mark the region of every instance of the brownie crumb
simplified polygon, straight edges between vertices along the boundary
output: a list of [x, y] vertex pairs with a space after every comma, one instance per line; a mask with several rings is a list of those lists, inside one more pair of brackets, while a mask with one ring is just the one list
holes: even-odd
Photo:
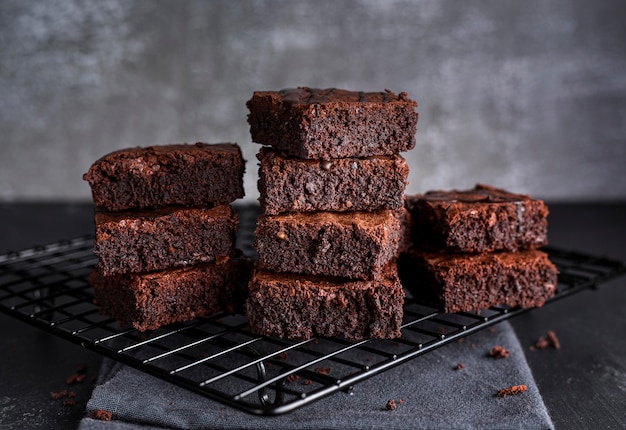
[[524, 385], [516, 385], [510, 387], [499, 390], [497, 394], [498, 397], [504, 397], [504, 398], [508, 395], [514, 395], [522, 393], [526, 391], [528, 386]]
[[394, 411], [397, 407], [396, 403], [393, 399], [389, 399], [386, 404], [385, 406], [386, 410]]
[[455, 366], [455, 370], [457, 370], [457, 371], [462, 369], [464, 368], [464, 364], [463, 363], [459, 363]]
[[63, 406], [70, 407], [75, 405], [75, 400], [71, 399], [65, 399], [63, 402]]
[[71, 385], [75, 383], [80, 383], [85, 379], [86, 375], [84, 374], [78, 373], [74, 373], [76, 374], [71, 375], [66, 379], [66, 383], [69, 385]]
[[560, 342], [555, 332], [549, 329], [546, 336], [541, 336], [536, 342], [531, 350], [538, 349], [545, 349], [551, 346], [559, 351], [560, 347]]
[[97, 419], [103, 421], [110, 421], [112, 418], [112, 413], [109, 411], [101, 409], [99, 409], [94, 411], [90, 411], [88, 415], [90, 418]]
[[50, 395], [53, 400], [58, 400], [66, 396], [67, 394], [67, 390], [62, 390], [58, 392], [50, 392]]
[[550, 343], [555, 349], [559, 350], [560, 348], [560, 342], [555, 332], [551, 330], [550, 329], [547, 333], [547, 338]]
[[291, 383], [296, 381], [300, 379], [299, 375], [295, 374], [291, 374], [286, 377], [286, 381], [287, 383]]
[[509, 356], [509, 351], [507, 350], [503, 347], [499, 345], [496, 345], [490, 350], [488, 355], [493, 358], [505, 358]]
[[71, 385], [75, 383], [80, 383], [86, 378], [87, 364], [83, 364], [78, 367], [76, 371], [66, 379], [66, 383], [67, 385]]
[[303, 384], [306, 385], [311, 385], [312, 383], [313, 382], [309, 379], [307, 379], [303, 381]]
[[332, 367], [324, 368], [323, 368], [320, 367], [315, 369], [315, 372], [323, 375], [327, 375], [332, 371]]
[[281, 352], [277, 357], [278, 359], [283, 360], [287, 360], [288, 358], [288, 354], [285, 352]]

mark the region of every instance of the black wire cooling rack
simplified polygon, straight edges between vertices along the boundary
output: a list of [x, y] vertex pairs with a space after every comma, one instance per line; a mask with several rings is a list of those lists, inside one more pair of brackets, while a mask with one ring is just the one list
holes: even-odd
[[[413, 302], [407, 297], [401, 338], [393, 340], [368, 340], [352, 342], [336, 338], [315, 338], [304, 341], [288, 341], [255, 335], [248, 331], [246, 318], [240, 315], [219, 315], [170, 326], [146, 333], [120, 328], [115, 320], [99, 314], [87, 277], [96, 261], [92, 251], [93, 239], [86, 237], [56, 243], [19, 252], [0, 255], [0, 311], [115, 360], [201, 394], [209, 398], [253, 414], [274, 415], [285, 413], [338, 391], [350, 392], [353, 386], [359, 382], [446, 344], [526, 311], [518, 308], [493, 307], [478, 314], [470, 313], [446, 314]], [[548, 253], [560, 272], [556, 296], [550, 302], [599, 284], [626, 272], [625, 264], [610, 259], [551, 248], [547, 248]], [[251, 234], [255, 216], [243, 214], [239, 246], [251, 252]]]

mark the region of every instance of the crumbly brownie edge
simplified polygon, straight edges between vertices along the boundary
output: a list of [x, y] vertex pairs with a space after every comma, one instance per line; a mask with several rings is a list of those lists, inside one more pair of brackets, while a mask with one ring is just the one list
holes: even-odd
[[260, 196], [259, 201], [265, 214], [272, 215], [289, 212], [333, 211], [337, 212], [352, 211], [373, 211], [383, 209], [400, 209], [403, 205], [403, 198], [409, 172], [409, 168], [404, 158], [399, 155], [370, 157], [366, 158], [346, 158], [330, 160], [304, 160], [291, 157], [284, 157], [269, 148], [262, 148], [256, 157], [260, 160], [258, 187]]
[[262, 215], [257, 222], [254, 245], [258, 255], [257, 267], [266, 270], [280, 272], [290, 272], [303, 274], [336, 276], [354, 279], [376, 279], [380, 274], [382, 269], [388, 262], [397, 258], [403, 238], [402, 220], [406, 212], [402, 209], [398, 211], [392, 211], [337, 213], [319, 212], [308, 214], [289, 214], [273, 216]]
[[291, 274], [280, 274], [256, 270], [250, 281], [250, 293], [246, 306], [251, 331], [263, 335], [294, 339], [307, 339], [313, 336], [336, 337], [358, 340], [368, 337], [390, 339], [399, 337], [403, 313], [404, 292], [395, 271], [395, 264], [391, 264], [385, 279], [380, 281], [342, 281], [319, 277], [301, 277]]
[[464, 200], [464, 196], [457, 191], [439, 192], [434, 196], [430, 194], [409, 196], [405, 196], [405, 205], [411, 214], [413, 225], [412, 239], [415, 245], [424, 249], [458, 252], [474, 252], [513, 251], [544, 246], [548, 243], [548, 209], [544, 202], [522, 195], [513, 194], [496, 188], [479, 185], [474, 189], [486, 193], [481, 201], [469, 190], [461, 192], [470, 194], [472, 199]]
[[145, 211], [138, 213], [129, 211], [112, 213], [96, 211], [96, 231], [94, 243], [94, 252], [99, 258], [98, 265], [104, 276], [129, 272], [144, 272], [214, 261], [217, 257], [234, 255], [238, 218], [228, 204], [210, 209], [200, 208], [170, 208], [166, 210]]
[[[389, 155], [410, 150], [414, 147], [418, 115], [415, 111], [417, 103], [407, 98], [404, 93], [399, 97], [390, 92], [380, 93], [363, 93], [340, 90], [334, 90], [341, 96], [301, 103], [285, 102], [285, 94], [292, 90], [284, 90], [280, 92], [255, 92], [252, 98], [246, 103], [250, 111], [248, 118], [252, 140], [258, 143], [272, 146], [284, 155], [310, 159], [329, 159], [351, 157], [365, 157], [375, 155]], [[358, 94], [382, 94], [381, 99], [387, 97], [390, 101], [358, 101]], [[348, 94], [347, 100], [342, 100], [341, 94]]]
[[209, 263], [181, 269], [173, 269], [141, 274], [131, 274], [104, 276], [95, 268], [90, 275], [90, 282], [94, 288], [95, 301], [100, 307], [100, 313], [110, 316], [118, 320], [121, 326], [131, 326], [140, 331], [152, 330], [167, 324], [189, 320], [202, 316], [209, 316], [219, 312], [234, 313], [243, 311], [252, 265], [251, 261], [245, 257], [239, 257], [216, 263]]
[[244, 196], [243, 181], [245, 162], [242, 157], [241, 150], [237, 144], [205, 144], [199, 143], [195, 145], [167, 145], [119, 150], [106, 155], [95, 162], [82, 177], [90, 184], [94, 205], [112, 211], [120, 211], [130, 209], [165, 207], [174, 205], [191, 206], [210, 206], [230, 203]]
[[[398, 264], [399, 274], [405, 288], [409, 290], [417, 301], [440, 308], [445, 312], [452, 313], [462, 311], [478, 311], [496, 305], [519, 306], [523, 308], [540, 307], [556, 293], [558, 271], [544, 252], [533, 250], [495, 253], [446, 255], [435, 253], [424, 253], [413, 249], [400, 257]], [[444, 259], [440, 264], [435, 261]]]

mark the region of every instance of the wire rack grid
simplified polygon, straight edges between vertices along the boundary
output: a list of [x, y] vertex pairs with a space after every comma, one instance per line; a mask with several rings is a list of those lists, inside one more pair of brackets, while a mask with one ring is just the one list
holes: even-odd
[[[315, 338], [304, 341], [290, 341], [255, 335], [248, 330], [246, 318], [241, 315], [218, 315], [169, 326], [145, 333], [120, 327], [116, 321], [99, 313], [87, 278], [96, 261], [91, 237], [83, 237], [0, 256], [0, 311], [96, 352], [227, 405], [258, 415], [275, 415], [285, 413], [337, 392], [350, 392], [355, 384], [451, 342], [526, 311], [518, 308], [494, 307], [479, 313], [446, 314], [406, 299], [401, 338], [393, 340], [367, 340], [352, 342], [337, 338]], [[626, 272], [626, 266], [618, 261], [548, 247], [548, 253], [560, 272], [556, 295], [550, 302], [604, 282]], [[255, 214], [243, 211], [240, 215], [242, 225], [239, 246], [250, 253]]]

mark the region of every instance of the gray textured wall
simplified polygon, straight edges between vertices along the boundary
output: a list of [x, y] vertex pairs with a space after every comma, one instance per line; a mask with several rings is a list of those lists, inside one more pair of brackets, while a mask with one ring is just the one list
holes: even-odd
[[302, 85], [374, 91], [385, 89], [407, 92], [421, 104], [416, 148], [406, 156], [411, 166], [409, 193], [435, 188], [467, 187], [481, 181], [550, 199], [626, 199], [626, 1], [504, 1], [500, 0], [452, 1], [196, 1], [176, 2], [138, 1], [2, 0], [0, 8], [0, 201], [55, 199], [89, 199], [89, 188], [80, 178], [94, 160], [111, 150], [131, 146], [202, 141], [235, 141], [241, 144], [248, 161], [246, 183], [247, 198], [256, 198], [256, 145], [250, 142], [245, 104], [254, 90], [273, 89]]

